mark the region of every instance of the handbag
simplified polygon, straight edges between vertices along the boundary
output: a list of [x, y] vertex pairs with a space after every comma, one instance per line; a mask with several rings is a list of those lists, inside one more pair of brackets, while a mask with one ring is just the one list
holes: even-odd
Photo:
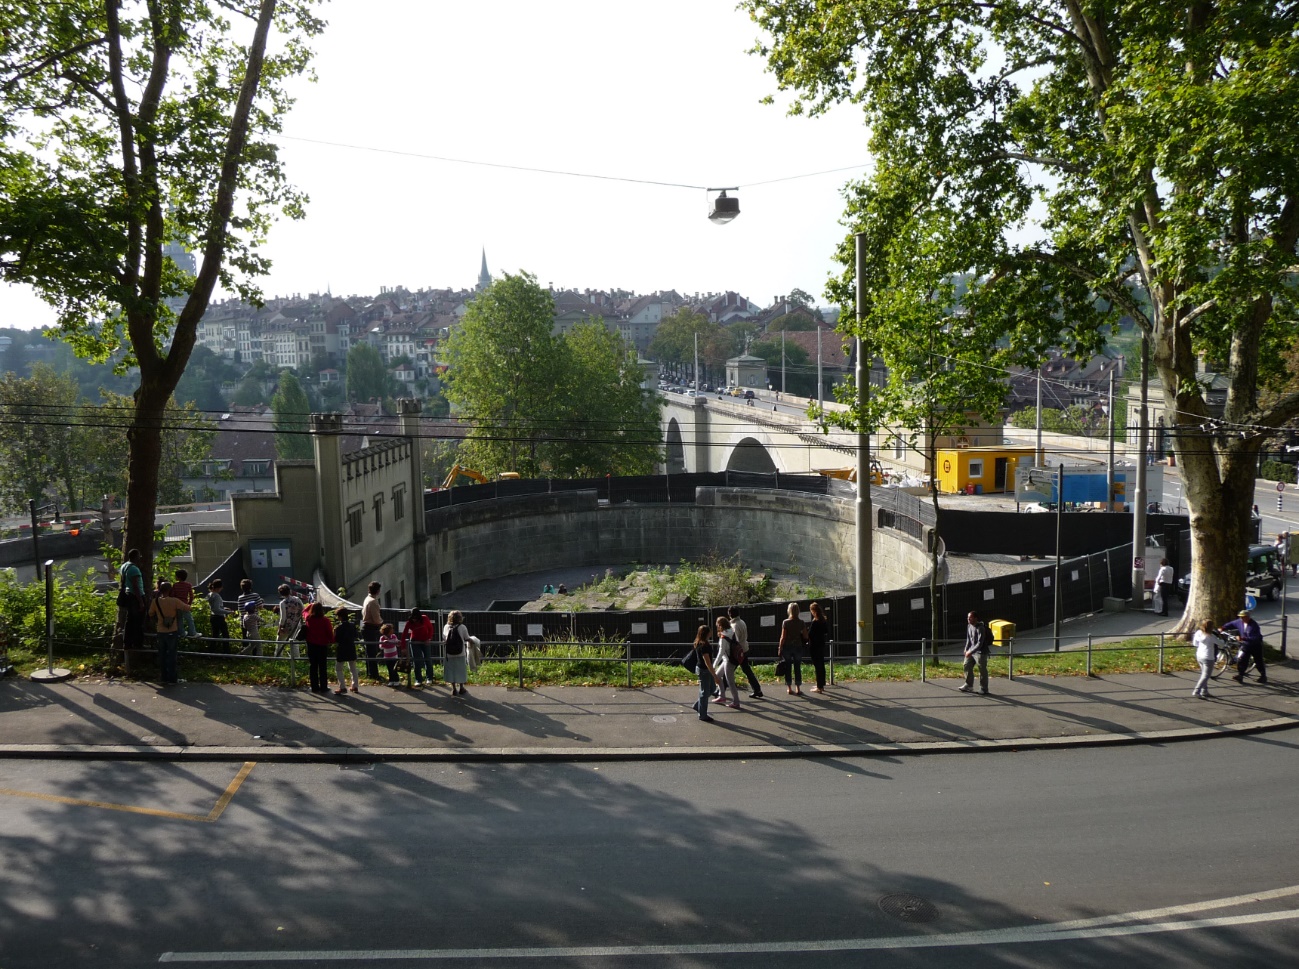
[[691, 673], [698, 673], [698, 653], [696, 649], [692, 648], [681, 660], [681, 665]]
[[468, 665], [470, 671], [476, 671], [482, 663], [483, 655], [480, 641], [478, 637], [470, 635], [469, 640]]
[[775, 666], [775, 674], [778, 678], [786, 676], [790, 669], [790, 664], [788, 660], [780, 659]]

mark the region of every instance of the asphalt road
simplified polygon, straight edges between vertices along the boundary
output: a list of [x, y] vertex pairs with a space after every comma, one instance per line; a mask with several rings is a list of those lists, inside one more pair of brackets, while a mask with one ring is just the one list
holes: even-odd
[[948, 966], [1285, 966], [1299, 946], [1299, 833], [1293, 823], [1297, 731], [1180, 745], [929, 757], [743, 762], [338, 766], [4, 762], [0, 767], [0, 967], [138, 967], [161, 962], [365, 966], [377, 962], [415, 965], [771, 967]]

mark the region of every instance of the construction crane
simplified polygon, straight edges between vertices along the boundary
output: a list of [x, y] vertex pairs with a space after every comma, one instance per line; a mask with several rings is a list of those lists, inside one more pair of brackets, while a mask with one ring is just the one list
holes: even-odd
[[[442, 490], [452, 488], [458, 477], [466, 477], [476, 484], [482, 484], [489, 483], [489, 478], [481, 472], [461, 465], [457, 463], [450, 469], [441, 486]], [[516, 472], [499, 472], [495, 480], [518, 480], [521, 476]]]

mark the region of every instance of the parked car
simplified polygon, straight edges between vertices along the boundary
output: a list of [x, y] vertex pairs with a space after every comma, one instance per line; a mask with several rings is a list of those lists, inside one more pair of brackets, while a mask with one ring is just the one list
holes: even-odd
[[744, 391], [743, 397], [747, 400], [751, 400], [755, 399], [755, 394], [752, 388]]
[[[1280, 561], [1274, 546], [1263, 544], [1250, 545], [1245, 583], [1247, 592], [1257, 597], [1272, 601], [1279, 595], [1282, 584]], [[1189, 572], [1178, 580], [1179, 597], [1185, 602], [1189, 599], [1191, 576]]]

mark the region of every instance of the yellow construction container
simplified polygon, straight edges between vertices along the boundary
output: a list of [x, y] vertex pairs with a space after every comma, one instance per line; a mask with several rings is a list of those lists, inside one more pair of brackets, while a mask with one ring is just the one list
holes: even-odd
[[1005, 648], [1016, 635], [1016, 623], [1004, 620], [993, 620], [988, 623], [989, 629], [993, 637], [994, 646]]
[[949, 493], [983, 494], [1013, 492], [1015, 487], [1015, 472], [1019, 462], [1024, 461], [1031, 465], [1035, 454], [1035, 447], [987, 446], [979, 447], [940, 449], [936, 452], [937, 465], [935, 472], [940, 492]]

